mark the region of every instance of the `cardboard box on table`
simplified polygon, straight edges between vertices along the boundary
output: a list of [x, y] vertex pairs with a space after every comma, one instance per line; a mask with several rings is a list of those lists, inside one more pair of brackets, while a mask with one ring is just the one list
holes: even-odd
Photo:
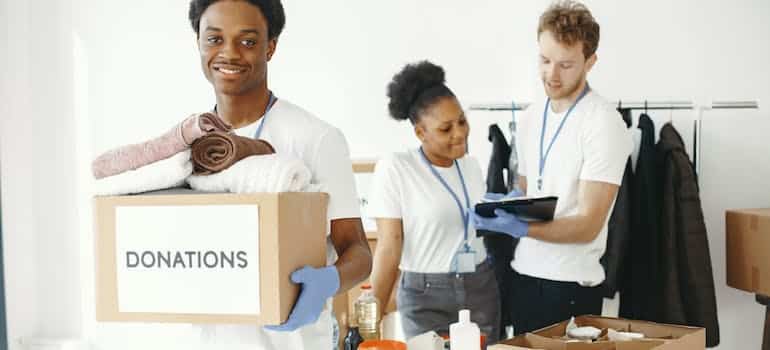
[[290, 273], [306, 265], [318, 267], [326, 265], [327, 193], [204, 194], [186, 191], [190, 193], [152, 194], [95, 198], [96, 321], [137, 322], [224, 323], [279, 324], [285, 322], [297, 298], [299, 287], [290, 281]]
[[770, 246], [770, 209], [746, 209], [742, 210], [727, 210], [726, 215], [726, 246], [727, 284], [734, 288], [761, 295], [770, 296]]
[[705, 329], [701, 328], [661, 324], [650, 322], [628, 320], [595, 316], [580, 316], [575, 318], [576, 326], [592, 326], [603, 330], [610, 329], [629, 332], [643, 333], [648, 339], [632, 341], [615, 341], [601, 340], [590, 343], [582, 342], [570, 342], [562, 338], [566, 333], [566, 328], [569, 321], [564, 321], [554, 325], [504, 341], [500, 345], [489, 348], [496, 350], [530, 349], [551, 350], [667, 350], [675, 349], [680, 350], [700, 350], [705, 349]]

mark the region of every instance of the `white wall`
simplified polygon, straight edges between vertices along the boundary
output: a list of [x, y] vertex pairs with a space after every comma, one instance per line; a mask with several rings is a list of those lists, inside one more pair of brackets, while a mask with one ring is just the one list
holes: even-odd
[[[138, 0], [131, 3], [95, 0], [62, 1], [3, 1], [0, 13], [3, 20], [2, 102], [0, 106], [0, 148], [9, 336], [51, 335], [92, 337], [108, 347], [111, 335], [159, 335], [173, 330], [112, 328], [93, 323], [91, 245], [87, 188], [88, 159], [107, 148], [157, 135], [190, 113], [210, 108], [214, 101], [209, 87], [199, 70], [193, 35], [186, 20], [187, 0], [165, 1]], [[270, 86], [279, 96], [293, 101], [343, 129], [355, 157], [370, 157], [416, 145], [409, 126], [387, 119], [385, 86], [394, 73], [406, 62], [427, 58], [446, 67], [449, 84], [465, 105], [481, 102], [530, 101], [542, 93], [536, 75], [535, 25], [547, 2], [481, 0], [472, 2], [438, 0], [369, 2], [285, 0], [289, 22], [270, 67]], [[586, 1], [603, 27], [598, 63], [590, 78], [593, 87], [611, 99], [639, 100], [688, 99], [699, 101], [749, 99], [770, 102], [770, 25], [770, 3], [762, 0], [714, 1], [592, 1]], [[704, 117], [701, 178], [702, 198], [710, 239], [724, 349], [759, 348], [762, 312], [751, 295], [725, 287], [724, 212], [726, 208], [770, 206], [770, 164], [767, 160], [766, 134], [770, 131], [770, 113], [765, 105], [761, 111], [710, 111]], [[508, 113], [469, 112], [472, 126], [471, 151], [484, 165], [488, 159], [487, 124], [508, 121]], [[689, 143], [692, 112], [675, 112], [670, 114]], [[669, 113], [654, 113], [657, 123], [668, 121]]]
[[0, 120], [0, 146], [2, 162], [3, 228], [8, 334], [12, 341], [23, 335], [42, 335], [59, 336], [80, 332], [80, 301], [78, 230], [75, 224], [77, 209], [73, 200], [76, 194], [74, 161], [75, 155], [72, 86], [72, 65], [70, 37], [71, 19], [66, 1], [3, 1], [2, 6], [3, 19], [2, 82], [2, 116]]

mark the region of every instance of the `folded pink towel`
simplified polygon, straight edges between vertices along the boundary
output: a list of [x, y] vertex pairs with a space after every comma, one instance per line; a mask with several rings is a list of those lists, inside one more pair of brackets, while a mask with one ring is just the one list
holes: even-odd
[[142, 143], [123, 146], [107, 151], [96, 158], [92, 163], [92, 172], [95, 179], [99, 179], [120, 174], [127, 171], [137, 169], [141, 167], [170, 157], [189, 148], [192, 143], [199, 138], [213, 131], [230, 132], [232, 128], [226, 123], [213, 113], [203, 113], [190, 116], [167, 132], [160, 136]]

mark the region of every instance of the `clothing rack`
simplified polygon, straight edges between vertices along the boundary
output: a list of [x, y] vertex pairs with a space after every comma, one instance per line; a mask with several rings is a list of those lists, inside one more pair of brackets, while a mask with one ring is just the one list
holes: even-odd
[[702, 144], [701, 140], [702, 132], [702, 114], [704, 110], [725, 109], [759, 109], [758, 101], [714, 101], [709, 105], [697, 105], [690, 101], [646, 101], [640, 102], [636, 101], [630, 102], [625, 102], [618, 100], [618, 109], [633, 110], [641, 110], [645, 111], [652, 110], [696, 110], [696, 114], [693, 123], [692, 161], [694, 170], [697, 175], [701, 173], [701, 164], [699, 161], [699, 156]]
[[492, 104], [471, 104], [469, 107], [470, 110], [495, 111], [524, 111], [532, 104], [528, 103], [494, 103]]
[[[713, 101], [710, 105], [704, 106], [700, 106], [690, 101], [628, 101], [618, 100], [617, 104], [619, 109], [641, 110], [693, 110], [697, 108], [710, 109], [759, 109], [758, 101]], [[531, 106], [531, 103], [494, 103], [490, 104], [470, 104], [469, 110], [488, 111], [522, 111]]]
[[[696, 104], [691, 101], [628, 101], [618, 100], [617, 105], [618, 109], [631, 110], [697, 110], [694, 121], [693, 134], [693, 148], [692, 152], [693, 164], [696, 174], [700, 174], [700, 165], [698, 161], [698, 156], [700, 152], [702, 129], [702, 112], [706, 110], [725, 109], [759, 109], [759, 105], [757, 101], [752, 100], [736, 101], [712, 101], [710, 105], [706, 105]], [[469, 109], [473, 111], [522, 111], [531, 106], [531, 103], [513, 103], [475, 104], [470, 104]]]

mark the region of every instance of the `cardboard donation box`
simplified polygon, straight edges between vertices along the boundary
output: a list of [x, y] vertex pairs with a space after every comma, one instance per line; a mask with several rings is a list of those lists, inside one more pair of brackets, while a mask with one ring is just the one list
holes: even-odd
[[[705, 328], [699, 328], [620, 319], [595, 316], [580, 316], [575, 318], [575, 322], [578, 327], [594, 327], [601, 330], [599, 339], [591, 341], [569, 339], [566, 335], [569, 320], [529, 333], [504, 341], [500, 344], [490, 347], [489, 350], [514, 350], [529, 349], [552, 350], [668, 350], [672, 349], [683, 350], [705, 350]], [[631, 340], [610, 340], [609, 331], [616, 332], [630, 332], [642, 334], [644, 338]]]
[[744, 210], [727, 210], [726, 215], [726, 246], [727, 284], [732, 287], [753, 293], [770, 296], [770, 209], [746, 209]]
[[327, 193], [206, 194], [191, 193], [151, 194], [95, 198], [96, 317], [98, 321], [141, 322], [280, 324], [286, 321], [299, 293], [299, 286], [290, 282], [290, 273], [306, 265], [320, 267], [326, 264]]

